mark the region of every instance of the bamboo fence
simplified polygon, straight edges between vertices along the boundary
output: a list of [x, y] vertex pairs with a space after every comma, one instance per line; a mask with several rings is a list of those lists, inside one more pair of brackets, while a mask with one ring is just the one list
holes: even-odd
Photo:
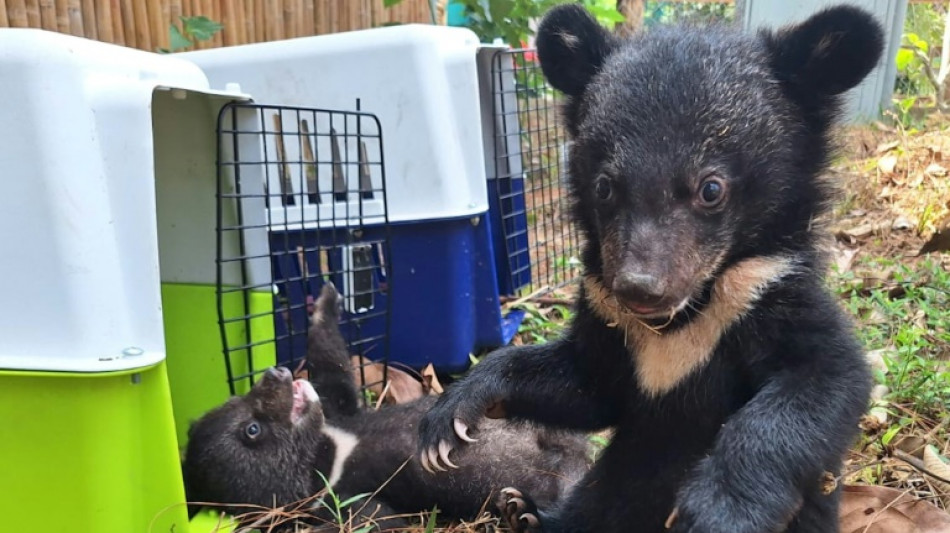
[[385, 8], [382, 0], [0, 0], [0, 27], [40, 28], [150, 51], [169, 47], [170, 25], [174, 23], [180, 26], [179, 17], [203, 15], [222, 24], [223, 28], [210, 41], [197, 42], [195, 48], [201, 49], [363, 29], [394, 23], [430, 23], [429, 0], [405, 0], [393, 7]]

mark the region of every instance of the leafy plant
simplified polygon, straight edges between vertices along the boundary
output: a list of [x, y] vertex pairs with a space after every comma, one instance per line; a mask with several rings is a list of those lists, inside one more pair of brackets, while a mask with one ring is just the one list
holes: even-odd
[[[366, 498], [371, 493], [361, 493], [341, 501], [339, 495], [333, 490], [325, 476], [319, 471], [315, 471], [324, 483], [327, 491], [327, 497], [332, 501], [329, 505], [325, 498], [320, 500], [319, 505], [324, 507], [332, 514], [336, 524], [339, 526], [341, 531], [351, 531], [347, 527], [350, 521], [344, 518], [344, 510], [360, 500]], [[352, 533], [366, 533], [372, 530], [374, 526], [371, 524], [366, 524], [352, 530]]]
[[885, 114], [892, 117], [905, 130], [915, 130], [919, 127], [920, 123], [913, 112], [919, 97], [911, 95], [903, 98], [896, 96], [892, 98], [893, 110], [889, 110]]
[[[875, 377], [878, 383], [886, 386], [889, 392], [885, 399], [893, 403], [911, 406], [916, 412], [939, 419], [947, 415], [950, 407], [950, 314], [946, 310], [950, 304], [950, 274], [936, 261], [924, 260], [915, 269], [892, 260], [878, 259], [864, 262], [864, 267], [874, 271], [889, 272], [886, 279], [855, 284], [853, 271], [836, 278], [840, 294], [846, 297], [844, 305], [858, 320], [858, 333], [868, 350], [884, 350], [883, 362], [886, 368], [877, 371]], [[863, 286], [870, 283], [872, 287]]]
[[646, 2], [644, 13], [644, 25], [648, 28], [653, 26], [678, 22], [687, 22], [699, 24], [706, 24], [717, 21], [732, 21], [735, 15], [734, 3], [700, 2], [659, 1], [652, 0]]
[[158, 50], [163, 53], [169, 53], [176, 52], [187, 49], [193, 46], [198, 42], [211, 40], [215, 34], [223, 29], [223, 25], [204, 16], [195, 16], [185, 17], [179, 17], [181, 24], [181, 28], [174, 24], [169, 26], [170, 46], [168, 49], [162, 48]]
[[945, 110], [944, 96], [946, 81], [950, 73], [947, 48], [949, 35], [946, 31], [946, 8], [927, 3], [909, 5], [900, 47], [895, 58], [898, 76], [895, 85], [895, 91], [905, 96], [932, 96], [934, 106]]
[[543, 343], [554, 339], [560, 335], [571, 318], [573, 313], [569, 308], [563, 305], [556, 305], [543, 308], [531, 303], [526, 302], [518, 306], [526, 312], [525, 317], [520, 326], [518, 333], [523, 336], [526, 342], [537, 343]]

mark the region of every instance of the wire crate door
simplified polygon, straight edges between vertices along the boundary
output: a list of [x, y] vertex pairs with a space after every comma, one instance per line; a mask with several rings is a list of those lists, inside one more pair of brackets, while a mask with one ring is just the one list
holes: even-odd
[[563, 182], [566, 173], [567, 139], [558, 114], [559, 96], [545, 81], [534, 51], [530, 49], [496, 51], [492, 59], [491, 74], [492, 106], [494, 121], [494, 178], [489, 180], [489, 194], [499, 279], [499, 288], [502, 295], [517, 295], [521, 292], [540, 293], [557, 288], [575, 279], [580, 273], [580, 236], [570, 221], [569, 204]]
[[255, 376], [275, 364], [298, 370], [304, 367], [310, 314], [324, 284], [331, 281], [343, 298], [341, 330], [352, 354], [386, 364], [389, 355], [390, 271], [386, 263], [390, 256], [389, 221], [387, 211], [382, 131], [378, 119], [370, 113], [241, 103], [233, 103], [223, 108], [218, 118], [217, 283], [218, 311], [225, 363], [232, 394], [246, 392], [255, 380]]

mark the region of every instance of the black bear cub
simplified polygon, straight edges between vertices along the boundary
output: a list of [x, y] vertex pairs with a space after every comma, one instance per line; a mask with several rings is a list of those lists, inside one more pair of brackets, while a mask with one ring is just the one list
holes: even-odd
[[424, 512], [438, 506], [442, 518], [471, 519], [489, 504], [497, 491], [512, 483], [527, 487], [547, 504], [552, 503], [588, 470], [587, 442], [584, 434], [498, 420], [485, 429], [485, 440], [457, 458], [463, 463], [458, 470], [438, 475], [426, 470], [414, 456], [418, 421], [436, 399], [431, 396], [409, 403], [372, 410], [360, 410], [349, 355], [339, 328], [339, 294], [327, 283], [317, 300], [308, 335], [308, 359], [313, 384], [294, 378], [286, 368], [269, 369], [246, 395], [236, 396], [196, 421], [191, 427], [183, 467], [186, 493], [193, 515], [202, 501], [223, 504], [233, 515], [288, 505], [302, 521], [317, 524], [329, 521], [327, 531], [340, 531], [327, 509], [310, 505], [325, 485], [318, 472], [323, 474], [341, 501], [378, 490], [371, 501], [360, 500], [342, 511], [358, 511], [354, 525], [376, 522], [376, 527], [389, 529], [409, 526], [404, 514]]
[[578, 4], [553, 8], [540, 23], [536, 42], [542, 69], [549, 83], [566, 95], [564, 118], [571, 139], [568, 181], [575, 219], [586, 240], [581, 257], [585, 268], [575, 316], [563, 338], [544, 345], [502, 348], [488, 357], [441, 397], [420, 424], [420, 453], [430, 457], [437, 448], [461, 451], [486, 413], [581, 430], [615, 427], [615, 437], [588, 474], [555, 507], [538, 506], [527, 488], [515, 486], [499, 492], [497, 503], [516, 532], [828, 533], [838, 531], [839, 490], [823, 492], [823, 478], [838, 473], [867, 403], [872, 380], [851, 325], [823, 283], [825, 262], [815, 221], [829, 208], [832, 190], [822, 176], [831, 156], [831, 129], [843, 106], [843, 93], [862, 81], [882, 57], [883, 31], [873, 17], [857, 7], [830, 7], [795, 25], [754, 34], [727, 27], [663, 27], [623, 40], [607, 32]]

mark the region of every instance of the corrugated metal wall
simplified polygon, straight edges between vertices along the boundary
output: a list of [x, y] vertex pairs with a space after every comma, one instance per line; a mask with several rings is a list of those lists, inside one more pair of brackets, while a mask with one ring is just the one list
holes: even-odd
[[896, 67], [895, 58], [899, 48], [907, 9], [907, 0], [744, 0], [736, 6], [742, 11], [736, 13], [737, 20], [741, 17], [742, 25], [749, 30], [764, 26], [776, 27], [789, 23], [800, 21], [826, 6], [847, 2], [869, 10], [878, 17], [887, 32], [887, 46], [880, 62], [864, 82], [850, 91], [847, 96], [846, 119], [851, 122], [865, 122], [879, 118], [882, 110], [890, 107], [896, 76]]

